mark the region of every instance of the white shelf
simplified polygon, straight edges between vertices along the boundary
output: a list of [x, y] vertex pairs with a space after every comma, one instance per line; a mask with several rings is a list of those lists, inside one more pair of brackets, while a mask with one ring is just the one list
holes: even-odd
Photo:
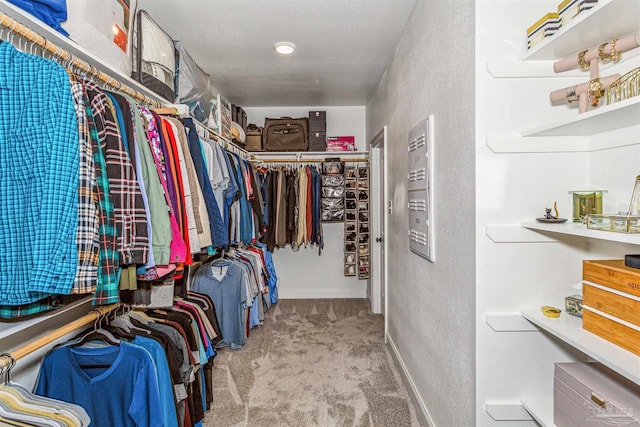
[[[142, 94], [163, 104], [169, 104], [170, 102], [133, 79], [111, 64], [85, 49], [69, 38], [67, 38], [38, 19], [19, 8], [3, 0], [0, 3], [0, 12], [4, 13], [43, 36], [43, 37], [80, 59], [94, 66], [108, 75], [113, 77]], [[16, 40], [20, 39], [17, 35]]]
[[553, 398], [551, 394], [547, 396], [537, 397], [528, 396], [520, 399], [524, 407], [535, 420], [539, 424], [543, 427], [555, 427], [553, 420]]
[[547, 136], [586, 136], [636, 125], [640, 125], [640, 95], [632, 98], [609, 105], [605, 105], [595, 110], [580, 114], [576, 111], [572, 118], [559, 121], [525, 132], [521, 136], [534, 136], [538, 137]]
[[543, 330], [553, 335], [592, 358], [598, 361], [619, 373], [635, 383], [640, 385], [640, 357], [609, 342], [583, 329], [581, 318], [569, 315], [563, 312], [559, 318], [546, 318], [541, 312], [540, 308], [520, 309], [522, 316]]
[[486, 137], [485, 144], [493, 153], [550, 153], [573, 152], [587, 152], [591, 151], [588, 138], [583, 136], [565, 137], [533, 137], [511, 136], [492, 136]]
[[524, 56], [523, 60], [557, 60], [579, 52], [584, 49], [595, 47], [604, 42], [638, 31], [640, 16], [640, 0], [599, 0], [595, 7], [587, 11], [581, 12], [577, 17], [561, 28], [559, 32], [543, 41], [528, 51]]
[[584, 224], [568, 222], [561, 224], [540, 223], [536, 221], [524, 221], [519, 224], [525, 228], [532, 230], [542, 231], [561, 234], [577, 236], [622, 243], [640, 245], [640, 234], [630, 234], [588, 229]]

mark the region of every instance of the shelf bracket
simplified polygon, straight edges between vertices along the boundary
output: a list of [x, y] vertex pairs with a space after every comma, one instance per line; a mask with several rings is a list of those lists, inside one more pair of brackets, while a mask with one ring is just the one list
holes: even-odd
[[534, 419], [519, 401], [511, 402], [493, 402], [487, 401], [485, 404], [485, 411], [496, 421], [530, 421]]
[[485, 227], [485, 234], [495, 243], [541, 243], [556, 242], [559, 241], [548, 236], [525, 228], [519, 225], [489, 225]]
[[523, 317], [519, 312], [514, 313], [485, 313], [485, 321], [495, 332], [539, 332], [539, 328], [534, 325]]

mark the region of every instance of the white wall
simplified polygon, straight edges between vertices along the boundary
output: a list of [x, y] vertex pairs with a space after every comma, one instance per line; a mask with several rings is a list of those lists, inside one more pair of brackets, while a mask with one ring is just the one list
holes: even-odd
[[[577, 291], [571, 287], [581, 281], [582, 259], [615, 258], [633, 249], [620, 245], [593, 243], [581, 238], [562, 238], [556, 243], [494, 243], [485, 233], [485, 227], [495, 225], [512, 225], [517, 231], [519, 221], [541, 216], [557, 200], [561, 216], [571, 218], [572, 202], [568, 189], [593, 184], [610, 190], [604, 198], [604, 212], [615, 212], [627, 203], [640, 161], [640, 148], [636, 146], [590, 152], [544, 153], [495, 153], [486, 146], [487, 138], [516, 135], [538, 126], [577, 115], [575, 105], [550, 106], [549, 91], [588, 80], [587, 73], [580, 77], [552, 73], [552, 61], [536, 65], [549, 69], [549, 78], [533, 78], [507, 74], [503, 77], [493, 77], [486, 69], [509, 69], [510, 65], [527, 66], [520, 61], [526, 50], [526, 28], [546, 13], [556, 9], [557, 0], [476, 0], [476, 139], [476, 323], [476, 422], [478, 426], [537, 426], [534, 422], [495, 421], [485, 411], [486, 402], [517, 402], [521, 399], [552, 398], [553, 362], [581, 360], [585, 357], [566, 345], [540, 332], [494, 332], [485, 321], [485, 315], [493, 313], [517, 313], [520, 308], [536, 308], [543, 305], [562, 306], [564, 297]], [[629, 131], [616, 131], [593, 137], [592, 141], [628, 138]], [[616, 67], [628, 70], [634, 67], [628, 63]], [[621, 71], [604, 68], [603, 75]], [[562, 144], [567, 140], [558, 138], [551, 143]]]
[[[388, 124], [388, 181], [395, 212], [388, 218], [388, 338], [419, 402], [420, 408], [434, 426], [474, 426], [475, 343], [474, 332], [475, 279], [474, 198], [474, 1], [419, 0], [395, 52], [395, 57], [374, 98], [367, 107], [367, 135], [375, 135]], [[431, 263], [410, 252], [407, 238], [408, 222], [406, 175], [408, 162], [407, 147], [409, 130], [430, 114], [435, 114], [435, 240], [436, 262]]]
[[[344, 248], [344, 223], [323, 223], [323, 228], [325, 247], [319, 257], [317, 247], [311, 247], [294, 252], [288, 247], [275, 250], [273, 256], [279, 276], [279, 294], [281, 298], [366, 298], [367, 281], [344, 276], [343, 260]], [[327, 112], [327, 136], [355, 135], [356, 150], [363, 151], [366, 145], [365, 128], [365, 107], [328, 107], [318, 106], [298, 107], [244, 108], [249, 122], [262, 126], [266, 117], [277, 118], [284, 116], [299, 117], [308, 117], [308, 111], [322, 110]], [[332, 153], [328, 152], [326, 157], [332, 157]]]

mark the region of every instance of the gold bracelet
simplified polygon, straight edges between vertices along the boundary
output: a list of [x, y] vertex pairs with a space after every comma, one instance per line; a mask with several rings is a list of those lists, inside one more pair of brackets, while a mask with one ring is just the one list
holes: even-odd
[[578, 55], [578, 63], [582, 69], [588, 69], [590, 65], [588, 64], [590, 63], [586, 62], [584, 58], [586, 53], [589, 51], [587, 50], [589, 49], [581, 51]]
[[[604, 62], [612, 60], [612, 61], [617, 62], [621, 59], [621, 52], [617, 52], [615, 47], [618, 40], [617, 38], [609, 42], [604, 43], [599, 46], [598, 50], [598, 54], [601, 60]], [[607, 44], [611, 45], [609, 54], [604, 54], [604, 49]]]
[[603, 88], [599, 78], [595, 78], [589, 82], [589, 87], [588, 94], [591, 101], [592, 106], [598, 106], [599, 100], [604, 94]]
[[609, 57], [612, 61], [617, 62], [621, 59], [621, 52], [617, 52], [615, 47], [618, 40], [617, 37], [610, 42], [611, 46], [611, 51], [609, 55]]
[[611, 55], [608, 55], [604, 53], [604, 49], [609, 42], [605, 42], [598, 47], [598, 53], [600, 60], [605, 61], [611, 59]]

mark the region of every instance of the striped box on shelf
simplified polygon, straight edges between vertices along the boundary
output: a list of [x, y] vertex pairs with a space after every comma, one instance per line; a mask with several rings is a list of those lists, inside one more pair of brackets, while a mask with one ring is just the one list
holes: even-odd
[[598, 0], [563, 0], [557, 7], [558, 12], [561, 23], [562, 26], [567, 25], [570, 21], [576, 17], [582, 12], [588, 10], [592, 8], [596, 5]]
[[530, 49], [544, 40], [544, 39], [553, 35], [561, 28], [561, 21], [558, 12], [550, 12], [542, 17], [535, 23], [527, 29], [527, 48]]

